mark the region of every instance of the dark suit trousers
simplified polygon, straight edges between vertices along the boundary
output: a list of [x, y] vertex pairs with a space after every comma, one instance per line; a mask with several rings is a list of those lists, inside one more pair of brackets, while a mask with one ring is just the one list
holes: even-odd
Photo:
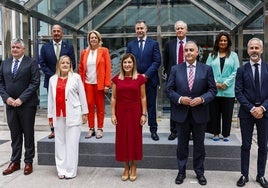
[[158, 125], [156, 119], [157, 118], [156, 113], [156, 108], [157, 90], [157, 86], [154, 86], [150, 80], [148, 79], [147, 83], [146, 84], [146, 92], [147, 102], [148, 120], [148, 124], [150, 127], [150, 132], [152, 133], [156, 133], [157, 131], [157, 127]]
[[192, 132], [193, 142], [193, 167], [196, 174], [198, 176], [204, 175], [204, 169], [205, 151], [204, 140], [206, 127], [206, 123], [199, 124], [194, 121], [191, 114], [190, 110], [187, 118], [186, 121], [182, 123], [176, 122], [177, 133], [178, 135], [177, 153], [178, 169], [180, 173], [185, 173], [189, 152], [189, 146], [190, 132]]
[[222, 134], [224, 138], [230, 136], [231, 127], [232, 121], [233, 111], [235, 98], [221, 97], [217, 97], [209, 104], [210, 110], [210, 120], [207, 125], [207, 132], [213, 134], [218, 134], [216, 135]]
[[[176, 123], [174, 120], [173, 121], [171, 117], [170, 119], [170, 132], [176, 134], [177, 134]], [[172, 106], [173, 105], [171, 101], [170, 104], [170, 109], [172, 109], [171, 105]]]
[[27, 107], [22, 106], [15, 108], [11, 107], [7, 107], [6, 109], [8, 125], [10, 130], [12, 143], [11, 142], [12, 150], [11, 161], [14, 162], [20, 163], [21, 159], [22, 152], [23, 138], [24, 140], [25, 154], [24, 158], [24, 162], [27, 163], [32, 163], [35, 153], [34, 132], [34, 127], [36, 111], [37, 110], [35, 106]]
[[241, 172], [244, 176], [248, 176], [249, 172], [250, 152], [251, 146], [254, 127], [254, 124], [256, 124], [257, 132], [258, 155], [257, 164], [257, 175], [261, 177], [265, 175], [266, 162], [267, 158], [267, 146], [268, 124], [268, 120], [267, 118], [263, 118], [259, 120], [253, 117], [251, 118], [240, 118], [240, 126], [242, 138], [241, 155]]

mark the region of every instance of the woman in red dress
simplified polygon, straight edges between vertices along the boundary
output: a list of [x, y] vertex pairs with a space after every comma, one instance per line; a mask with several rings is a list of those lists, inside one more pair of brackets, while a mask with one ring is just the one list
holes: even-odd
[[135, 181], [137, 177], [136, 174], [137, 160], [141, 160], [143, 156], [142, 135], [142, 126], [146, 123], [147, 115], [146, 99], [145, 86], [146, 79], [144, 76], [137, 74], [136, 62], [135, 57], [131, 54], [125, 54], [121, 60], [120, 69], [120, 73], [112, 79], [113, 84], [112, 85], [111, 112], [111, 121], [116, 127], [115, 150], [116, 160], [119, 161], [124, 162], [124, 171], [121, 179], [124, 181], [128, 180]]

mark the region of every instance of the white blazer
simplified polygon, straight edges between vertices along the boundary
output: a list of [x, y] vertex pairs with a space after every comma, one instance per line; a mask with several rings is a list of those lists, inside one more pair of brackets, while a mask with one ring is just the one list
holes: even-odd
[[[86, 96], [83, 84], [80, 75], [76, 73], [73, 73], [69, 72], [65, 90], [66, 113], [66, 125], [69, 126], [74, 126], [81, 125], [82, 123], [82, 115], [88, 113], [88, 110]], [[57, 126], [55, 122], [56, 118], [56, 88], [58, 79], [58, 75], [54, 75], [50, 78], [49, 82], [48, 97], [48, 103], [47, 107], [48, 111], [48, 118], [53, 118], [53, 126]]]

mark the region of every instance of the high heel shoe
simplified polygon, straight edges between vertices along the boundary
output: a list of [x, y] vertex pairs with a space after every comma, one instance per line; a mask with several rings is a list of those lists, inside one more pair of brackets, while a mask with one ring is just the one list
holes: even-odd
[[93, 136], [95, 136], [95, 129], [94, 128], [90, 128], [88, 133], [85, 137], [85, 139], [88, 139], [92, 137]]
[[124, 181], [128, 180], [129, 176], [127, 175], [122, 175], [121, 180]]
[[129, 176], [130, 181], [135, 181], [137, 179], [136, 170], [136, 166], [132, 166], [131, 169], [131, 173], [130, 178]]
[[128, 178], [130, 178], [130, 181], [134, 181], [138, 178], [137, 177], [136, 175], [132, 175]]
[[121, 177], [121, 180], [124, 181], [128, 180], [129, 178], [129, 169], [125, 169]]

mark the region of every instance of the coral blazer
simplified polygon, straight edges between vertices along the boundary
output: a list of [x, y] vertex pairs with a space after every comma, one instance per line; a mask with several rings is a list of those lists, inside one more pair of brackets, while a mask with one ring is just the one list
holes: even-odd
[[[98, 90], [104, 90], [104, 87], [111, 87], [111, 62], [109, 52], [107, 48], [103, 47], [99, 47], [97, 50], [96, 68], [97, 80], [97, 86]], [[86, 75], [87, 69], [87, 61], [90, 50], [89, 48], [82, 50], [80, 58], [79, 69], [79, 73], [81, 77], [83, 83], [85, 84]]]

